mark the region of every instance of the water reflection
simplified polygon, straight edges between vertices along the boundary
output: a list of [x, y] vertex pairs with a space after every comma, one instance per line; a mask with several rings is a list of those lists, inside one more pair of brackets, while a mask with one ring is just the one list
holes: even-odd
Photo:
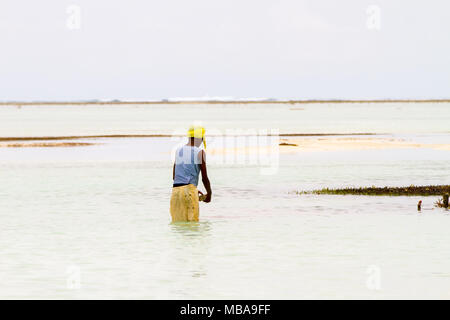
[[207, 222], [176, 222], [169, 225], [173, 237], [171, 237], [171, 248], [173, 253], [174, 265], [188, 273], [193, 278], [201, 278], [207, 276], [207, 268], [206, 263], [209, 255], [208, 252], [211, 244], [212, 226], [210, 222], [206, 221]]
[[174, 233], [182, 238], [185, 238], [190, 240], [195, 239], [202, 239], [209, 236], [211, 232], [211, 224], [208, 220], [204, 222], [173, 222], [169, 225], [171, 229]]

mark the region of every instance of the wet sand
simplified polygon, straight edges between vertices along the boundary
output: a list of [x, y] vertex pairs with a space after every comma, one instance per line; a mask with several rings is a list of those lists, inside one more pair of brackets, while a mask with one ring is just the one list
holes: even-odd
[[421, 143], [393, 138], [376, 138], [354, 137], [320, 137], [316, 138], [306, 137], [302, 138], [294, 137], [292, 138], [281, 138], [278, 146], [248, 147], [234, 147], [228, 148], [214, 147], [208, 148], [207, 152], [212, 155], [233, 154], [273, 153], [276, 148], [280, 154], [285, 154], [306, 152], [341, 151], [364, 150], [399, 149], [421, 149], [419, 148], [450, 151], [450, 144], [433, 144]]
[[333, 137], [331, 138], [303, 139], [299, 138], [281, 139], [280, 142], [280, 149], [284, 150], [287, 152], [312, 151], [328, 151], [351, 150], [387, 149], [400, 148], [404, 149], [421, 148], [425, 148], [439, 150], [450, 150], [450, 144], [433, 144], [419, 143], [402, 139], [388, 138], [365, 138], [343, 137], [337, 138]]
[[[280, 153], [296, 153], [300, 152], [357, 150], [406, 149], [424, 148], [438, 150], [450, 151], [450, 144], [423, 143], [397, 138], [359, 137], [362, 135], [372, 135], [367, 133], [365, 134], [352, 134], [343, 136], [342, 134], [301, 134], [281, 135], [278, 146], [260, 146], [232, 147], [216, 147], [212, 145], [207, 150], [210, 155], [234, 153], [273, 152], [274, 148], [278, 148]], [[50, 147], [74, 147], [94, 145], [98, 143], [57, 141], [61, 140], [95, 139], [100, 138], [149, 138], [172, 137], [169, 135], [104, 135], [100, 136], [76, 136], [54, 137], [0, 137], [0, 148]], [[350, 135], [358, 135], [358, 137], [353, 137]]]

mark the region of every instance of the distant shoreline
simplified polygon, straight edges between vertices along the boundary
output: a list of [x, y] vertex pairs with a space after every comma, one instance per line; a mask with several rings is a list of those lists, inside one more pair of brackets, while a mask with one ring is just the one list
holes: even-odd
[[237, 100], [202, 100], [173, 101], [169, 100], [153, 101], [79, 101], [67, 102], [50, 101], [46, 102], [42, 101], [34, 102], [15, 101], [5, 102], [0, 102], [0, 106], [37, 106], [60, 105], [163, 105], [167, 104], [171, 105], [188, 104], [316, 104], [333, 103], [338, 104], [349, 103], [450, 103], [450, 99], [390, 99], [368, 100], [341, 100], [337, 99], [335, 100], [245, 100], [241, 101]]
[[[93, 139], [110, 138], [160, 138], [181, 137], [185, 137], [185, 135], [155, 134], [146, 134], [142, 135], [136, 134], [123, 134], [119, 135], [94, 135], [66, 136], [62, 136], [20, 137], [0, 137], [0, 142], [21, 141], [42, 141], [65, 140]], [[379, 135], [376, 133], [290, 133], [276, 135], [274, 136], [286, 137], [296, 137], [301, 136], [306, 137], [329, 136], [356, 136]], [[265, 136], [273, 136], [275, 135], [268, 134]], [[212, 137], [216, 135], [214, 135], [208, 135]]]

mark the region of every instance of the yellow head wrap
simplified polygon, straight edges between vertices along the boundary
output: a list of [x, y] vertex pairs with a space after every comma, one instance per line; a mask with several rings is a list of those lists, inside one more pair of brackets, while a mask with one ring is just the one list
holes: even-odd
[[198, 126], [191, 126], [188, 131], [186, 135], [190, 138], [194, 138], [203, 139], [203, 143], [206, 150], [205, 134], [205, 130], [204, 127]]

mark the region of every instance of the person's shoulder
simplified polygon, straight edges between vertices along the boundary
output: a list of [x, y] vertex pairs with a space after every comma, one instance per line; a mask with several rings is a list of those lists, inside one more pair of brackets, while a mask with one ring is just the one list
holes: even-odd
[[199, 149], [198, 151], [198, 155], [197, 153], [199, 161], [202, 161], [202, 159], [205, 159], [206, 155], [206, 154], [205, 150], [198, 148]]
[[199, 153], [205, 151], [199, 147], [195, 146], [192, 147], [196, 149], [195, 150]]

